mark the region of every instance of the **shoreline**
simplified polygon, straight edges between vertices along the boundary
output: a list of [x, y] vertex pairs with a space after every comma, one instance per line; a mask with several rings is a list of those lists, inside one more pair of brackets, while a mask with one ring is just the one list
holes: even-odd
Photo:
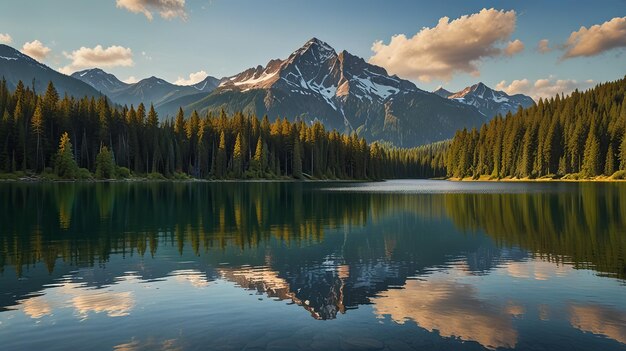
[[162, 182], [185, 183], [354, 183], [381, 182], [397, 180], [425, 180], [459, 182], [500, 182], [523, 183], [546, 183], [553, 182], [557, 183], [561, 182], [574, 183], [597, 182], [607, 183], [612, 182], [625, 182], [626, 179], [615, 179], [608, 176], [600, 176], [593, 178], [568, 179], [567, 175], [560, 178], [519, 178], [507, 177], [498, 179], [490, 176], [482, 176], [477, 179], [471, 177], [457, 178], [459, 177], [413, 178], [398, 178], [377, 180], [367, 179], [313, 179], [309, 178], [301, 179], [290, 179], [286, 178], [268, 179], [200, 179], [196, 178], [180, 179], [151, 179], [146, 177], [138, 178], [114, 179], [52, 179], [41, 177], [0, 178], [0, 183], [106, 183], [157, 183]]
[[470, 177], [461, 178], [455, 177], [439, 179], [456, 182], [526, 182], [530, 183], [535, 182], [541, 183], [539, 182], [581, 182], [579, 183], [588, 182], [602, 182], [606, 183], [611, 182], [622, 182], [626, 181], [626, 179], [615, 179], [608, 176], [600, 176], [593, 178], [567, 179], [567, 175], [560, 178], [516, 178], [508, 177], [497, 179], [490, 176], [482, 176], [477, 179]]
[[50, 179], [29, 177], [31, 178], [24, 178], [12, 179], [10, 178], [0, 179], [0, 183], [19, 183], [26, 184], [30, 183], [34, 184], [39, 183], [157, 183], [161, 182], [186, 183], [331, 183], [329, 182], [346, 183], [381, 182], [385, 180], [369, 180], [365, 179], [361, 180], [341, 179], [198, 179], [194, 178], [186, 179], [158, 179], [140, 178], [118, 179]]

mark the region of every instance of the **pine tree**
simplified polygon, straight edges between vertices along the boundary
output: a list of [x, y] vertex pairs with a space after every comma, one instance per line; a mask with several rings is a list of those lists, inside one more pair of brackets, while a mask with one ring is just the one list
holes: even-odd
[[292, 167], [293, 171], [293, 177], [297, 179], [302, 179], [303, 176], [302, 171], [302, 167], [301, 148], [299, 139], [296, 135], [293, 146], [294, 149], [293, 154], [293, 163]]
[[[44, 125], [42, 104], [41, 99], [38, 99], [34, 114], [31, 120], [31, 127], [37, 138], [36, 145], [35, 165], [34, 169], [35, 173], [39, 171], [40, 152], [41, 138], [44, 131]], [[45, 163], [42, 162], [43, 167], [45, 167]]]
[[227, 169], [226, 148], [225, 134], [223, 130], [220, 135], [220, 139], [215, 169], [215, 176], [218, 178], [224, 178]]
[[102, 146], [96, 158], [96, 178], [101, 179], [112, 179], [116, 177], [115, 170], [115, 166], [112, 154], [106, 146]]
[[242, 169], [243, 165], [242, 162], [242, 158], [241, 133], [238, 133], [236, 139], [233, 152], [233, 172], [235, 177], [237, 178], [241, 178], [242, 174]]
[[158, 115], [155, 110], [153, 104], [151, 104], [147, 119], [147, 125], [153, 128], [158, 128], [159, 123], [158, 116]]
[[253, 159], [253, 169], [256, 173], [257, 176], [263, 177], [266, 169], [267, 159], [266, 151], [264, 147], [263, 142], [262, 136], [259, 136], [256, 146], [255, 153]]
[[624, 133], [622, 136], [620, 147], [619, 159], [620, 161], [620, 170], [626, 170], [626, 129]]
[[184, 130], [184, 113], [181, 107], [179, 110], [176, 117], [174, 127], [174, 132], [179, 135], [183, 135], [182, 134]]
[[613, 148], [613, 144], [610, 144], [608, 148], [607, 153], [605, 164], [604, 174], [608, 176], [612, 175], [616, 170], [615, 157]]
[[591, 125], [585, 146], [582, 168], [582, 174], [586, 177], [592, 177], [596, 176], [600, 174], [600, 144], [598, 138], [596, 134], [596, 130], [595, 125]]
[[71, 179], [77, 177], [78, 170], [78, 166], [74, 158], [71, 141], [67, 132], [64, 132], [61, 137], [58, 150], [56, 155], [55, 162], [55, 172], [60, 178], [67, 179]]

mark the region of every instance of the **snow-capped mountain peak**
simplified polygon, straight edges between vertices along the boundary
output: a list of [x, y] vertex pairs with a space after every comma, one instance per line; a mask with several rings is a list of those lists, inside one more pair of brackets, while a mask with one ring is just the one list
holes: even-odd
[[338, 55], [333, 48], [328, 44], [314, 37], [305, 43], [301, 48], [297, 50], [292, 54], [288, 60], [299, 56], [303, 56], [309, 53], [315, 61], [319, 62], [323, 62], [329, 59], [334, 58]]
[[519, 94], [511, 96], [504, 92], [491, 89], [483, 83], [480, 82], [455, 93], [451, 93], [442, 88], [438, 89], [434, 93], [446, 98], [452, 99], [465, 104], [474, 106], [484, 115], [491, 118], [497, 114], [505, 114], [510, 111], [514, 112], [519, 106], [526, 107], [532, 106], [534, 102], [531, 98], [525, 95]]
[[414, 84], [394, 76], [389, 76], [385, 69], [370, 64], [361, 58], [353, 55], [344, 50], [338, 54], [330, 45], [316, 38], [312, 38], [301, 47], [295, 51], [286, 60], [271, 60], [265, 67], [259, 66], [247, 70], [237, 75], [224, 80], [220, 85], [222, 89], [246, 91], [254, 89], [277, 89], [287, 93], [315, 97], [323, 101], [336, 111], [340, 111], [348, 98], [380, 102], [401, 91], [419, 91]]

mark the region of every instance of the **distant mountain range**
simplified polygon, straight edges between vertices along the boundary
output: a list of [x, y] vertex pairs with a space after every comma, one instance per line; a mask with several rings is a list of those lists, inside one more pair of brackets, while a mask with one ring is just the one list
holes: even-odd
[[66, 93], [77, 97], [88, 96], [100, 96], [100, 92], [84, 82], [65, 75], [45, 65], [9, 46], [0, 44], [0, 77], [4, 77], [7, 83], [8, 88], [12, 90], [16, 87], [17, 83], [21, 80], [25, 86], [33, 87], [37, 93], [44, 93], [49, 82], [53, 82], [58, 92], [62, 95]]
[[442, 97], [455, 100], [462, 103], [476, 107], [484, 116], [490, 118], [498, 114], [504, 115], [510, 111], [515, 112], [520, 105], [525, 108], [531, 106], [535, 103], [533, 99], [528, 96], [521, 94], [509, 95], [504, 92], [491, 89], [481, 82], [454, 93], [450, 92], [442, 88], [437, 89], [434, 93]]
[[43, 91], [48, 81], [52, 81], [60, 92], [76, 96], [106, 94], [113, 102], [123, 105], [154, 104], [161, 118], [172, 117], [181, 106], [189, 114], [193, 109], [201, 113], [218, 112], [223, 109], [229, 112], [241, 111], [262, 116], [267, 114], [270, 118], [285, 117], [291, 120], [300, 119], [308, 123], [319, 120], [329, 129], [335, 128], [344, 133], [357, 132], [369, 141], [384, 140], [398, 146], [409, 147], [450, 138], [457, 129], [477, 127], [498, 113], [517, 109], [518, 105], [528, 106], [534, 103], [529, 97], [521, 95], [509, 96], [503, 92], [493, 90], [480, 83], [457, 93], [453, 93], [440, 89], [433, 93], [422, 90], [409, 81], [387, 73], [385, 69], [368, 63], [344, 50], [338, 53], [324, 41], [313, 38], [291, 54], [288, 58], [271, 60], [264, 66], [253, 67], [233, 76], [220, 79], [209, 76], [201, 82], [190, 86], [175, 85], [157, 77], [150, 77], [133, 84], [124, 83], [113, 75], [96, 68], [82, 71], [66, 76], [5, 45], [0, 45], [0, 75], [4, 76], [13, 88], [19, 79], [27, 84], [35, 78], [37, 91]]
[[112, 100], [119, 104], [133, 105], [137, 106], [141, 102], [153, 104], [159, 106], [181, 97], [201, 93], [209, 93], [217, 88], [220, 82], [218, 78], [208, 77], [199, 83], [189, 86], [181, 86], [170, 83], [164, 80], [153, 76], [142, 80], [133, 84], [128, 84], [121, 81], [113, 75], [105, 72], [97, 68], [72, 73], [71, 77], [75, 78], [84, 82], [106, 95]]

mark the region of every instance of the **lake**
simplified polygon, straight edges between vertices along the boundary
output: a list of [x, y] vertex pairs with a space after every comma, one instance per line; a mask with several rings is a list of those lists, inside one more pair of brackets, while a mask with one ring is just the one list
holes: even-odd
[[376, 183], [291, 183], [253, 182], [239, 183], [161, 183], [0, 183], [0, 350], [294, 350], [400, 350], [423, 349], [452, 350], [514, 349], [521, 350], [626, 350], [626, 183], [493, 183], [402, 180]]

